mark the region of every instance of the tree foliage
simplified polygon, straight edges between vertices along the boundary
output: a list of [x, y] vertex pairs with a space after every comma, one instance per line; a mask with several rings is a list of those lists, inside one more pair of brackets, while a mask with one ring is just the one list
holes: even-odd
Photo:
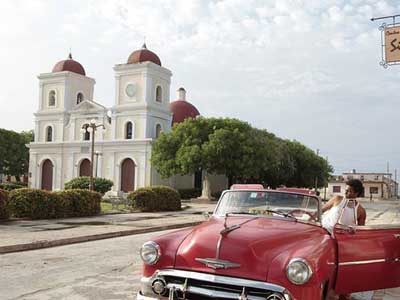
[[[90, 177], [84, 176], [80, 177], [77, 177], [65, 182], [65, 188], [66, 190], [75, 189], [89, 189]], [[98, 192], [104, 195], [106, 192], [110, 191], [114, 183], [110, 180], [105, 178], [95, 177], [93, 178], [94, 190], [94, 191]]]
[[254, 128], [247, 123], [236, 119], [201, 118], [188, 119], [181, 123], [174, 126], [170, 133], [164, 133], [154, 142], [152, 150], [152, 163], [163, 177], [167, 177], [177, 174], [192, 174], [199, 170], [203, 170], [211, 174], [225, 174], [229, 179], [230, 183], [238, 182], [251, 183], [261, 183], [273, 187], [281, 185], [304, 187], [314, 187], [316, 177], [319, 187], [326, 183], [329, 173], [333, 171], [327, 162], [301, 143], [294, 141], [284, 140], [267, 131]]
[[15, 132], [10, 130], [0, 129], [0, 173], [13, 176], [16, 176], [17, 180], [20, 178], [18, 177], [25, 174], [28, 172], [29, 164], [29, 150], [26, 146], [26, 144], [29, 144], [33, 137], [33, 131], [24, 131], [20, 133]]

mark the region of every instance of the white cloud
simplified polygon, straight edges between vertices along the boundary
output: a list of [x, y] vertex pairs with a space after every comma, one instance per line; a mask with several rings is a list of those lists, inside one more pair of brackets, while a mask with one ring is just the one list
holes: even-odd
[[[378, 157], [379, 149], [370, 146], [371, 139], [392, 141], [383, 144], [398, 149], [400, 145], [392, 140], [396, 126], [393, 112], [399, 109], [395, 96], [400, 75], [395, 67], [385, 70], [378, 65], [380, 58], [380, 34], [377, 29], [378, 23], [372, 23], [369, 18], [398, 12], [400, 7], [395, 0], [323, 0], [229, 0], [217, 1], [121, 0], [21, 1], [7, 0], [0, 3], [0, 17], [5, 25], [0, 28], [0, 55], [3, 59], [1, 81], [6, 83], [0, 94], [0, 109], [8, 115], [0, 120], [0, 127], [19, 130], [33, 128], [33, 113], [37, 108], [37, 74], [50, 71], [57, 61], [66, 57], [71, 46], [74, 57], [83, 64], [89, 76], [96, 78], [95, 97], [108, 106], [113, 105], [114, 89], [113, 64], [124, 62], [132, 51], [141, 46], [145, 36], [149, 48], [159, 54], [162, 63], [174, 73], [171, 95], [175, 95], [174, 90], [183, 85], [188, 91], [189, 98], [205, 116], [233, 116], [244, 119], [284, 137], [294, 138], [328, 153], [333, 163], [337, 162], [339, 172], [344, 168], [359, 168], [356, 164], [369, 161], [367, 157]], [[348, 125], [364, 137], [355, 148]], [[385, 118], [384, 129], [375, 125], [386, 113], [394, 118]], [[370, 161], [372, 169], [377, 171], [382, 161], [378, 159]], [[359, 147], [365, 149], [364, 159], [356, 160], [359, 155]], [[394, 160], [399, 168], [400, 163], [394, 155], [390, 154], [386, 160]], [[361, 123], [350, 123], [350, 119], [363, 119]], [[13, 99], [11, 107], [8, 99]]]

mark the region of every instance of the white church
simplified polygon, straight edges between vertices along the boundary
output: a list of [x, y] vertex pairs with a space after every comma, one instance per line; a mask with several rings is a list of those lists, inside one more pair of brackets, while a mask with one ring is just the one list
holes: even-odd
[[[170, 103], [170, 87], [172, 72], [161, 64], [159, 57], [144, 44], [141, 49], [132, 52], [125, 64], [114, 65], [115, 79], [115, 101], [113, 107], [107, 108], [93, 100], [95, 80], [87, 76], [85, 70], [81, 64], [73, 59], [71, 55], [65, 60], [58, 62], [50, 73], [39, 74], [39, 102], [38, 111], [34, 114], [35, 122], [35, 141], [29, 144], [29, 186], [33, 188], [52, 190], [63, 190], [65, 182], [79, 176], [89, 176], [90, 168], [92, 132], [82, 132], [83, 125], [94, 122], [98, 127], [95, 133], [94, 176], [110, 179], [114, 182], [113, 193], [128, 192], [146, 186], [163, 184], [179, 189], [196, 187], [201, 188], [202, 173], [183, 176], [175, 176], [163, 180], [150, 163], [152, 142], [162, 132], [169, 132], [173, 124], [181, 122], [186, 118], [200, 115], [197, 109], [186, 100], [186, 92], [182, 87], [178, 91], [178, 99]], [[211, 190], [218, 191], [225, 189], [227, 184], [225, 176], [211, 176]]]

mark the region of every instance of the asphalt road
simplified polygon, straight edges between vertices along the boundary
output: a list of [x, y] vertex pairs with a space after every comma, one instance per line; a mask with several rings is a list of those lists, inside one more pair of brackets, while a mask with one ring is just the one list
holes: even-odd
[[48, 300], [71, 299], [75, 300], [92, 299], [135, 299], [134, 293], [138, 290], [141, 273], [141, 261], [138, 253], [140, 246], [152, 236], [160, 234], [161, 232], [110, 239], [32, 251], [0, 255], [0, 300], [20, 300], [25, 299], [34, 300]]

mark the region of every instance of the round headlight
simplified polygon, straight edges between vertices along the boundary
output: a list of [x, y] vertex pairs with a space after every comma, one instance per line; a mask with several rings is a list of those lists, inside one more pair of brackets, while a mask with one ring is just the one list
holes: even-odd
[[152, 241], [150, 241], [143, 244], [140, 250], [140, 254], [141, 258], [145, 264], [152, 265], [156, 263], [158, 261], [161, 254], [160, 248], [158, 244]]
[[305, 284], [310, 278], [312, 274], [312, 271], [309, 265], [304, 259], [298, 258], [293, 258], [289, 263], [286, 269], [286, 273], [289, 280], [291, 282], [294, 284], [299, 285]]

